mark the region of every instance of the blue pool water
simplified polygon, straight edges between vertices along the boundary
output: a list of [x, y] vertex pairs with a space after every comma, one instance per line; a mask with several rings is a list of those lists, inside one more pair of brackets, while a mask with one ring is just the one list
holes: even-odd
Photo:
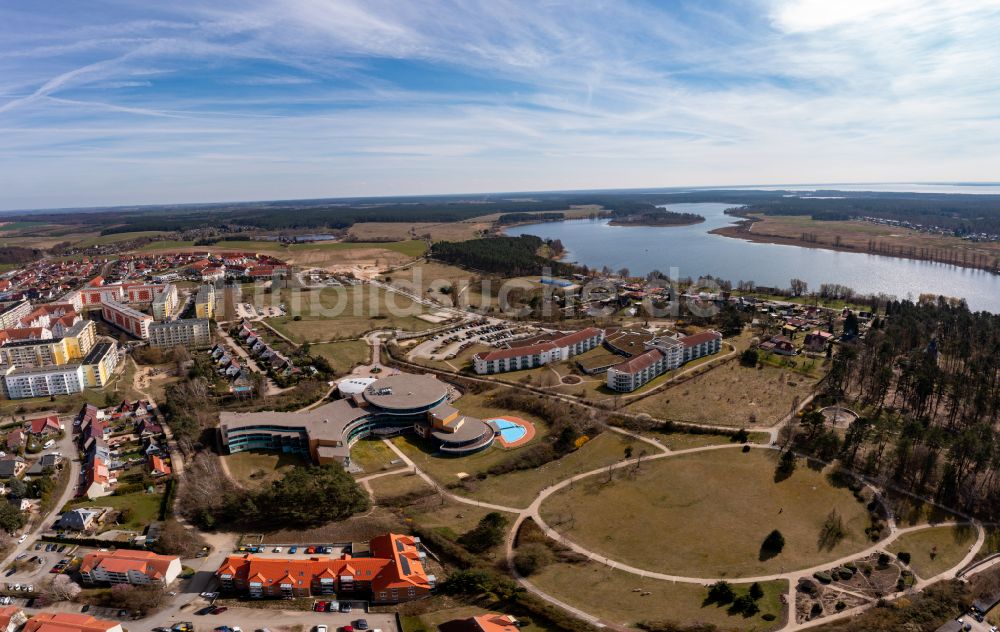
[[526, 435], [527, 431], [523, 426], [504, 419], [492, 419], [491, 422], [495, 423], [500, 430], [500, 434], [503, 440], [508, 443], [513, 443], [521, 439]]

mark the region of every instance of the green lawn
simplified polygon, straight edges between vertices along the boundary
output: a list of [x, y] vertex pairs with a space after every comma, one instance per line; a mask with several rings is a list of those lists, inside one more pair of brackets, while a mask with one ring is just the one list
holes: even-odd
[[[870, 544], [863, 533], [869, 522], [867, 511], [848, 489], [831, 486], [825, 474], [800, 463], [790, 478], [774, 483], [777, 452], [758, 448], [744, 454], [737, 447], [676, 456], [648, 462], [634, 478], [621, 471], [610, 484], [604, 472], [551, 496], [541, 507], [544, 521], [584, 547], [640, 568], [695, 577], [735, 577], [772, 573], [815, 565], [864, 549]], [[820, 534], [827, 516], [835, 508], [846, 531], [843, 538], [830, 546], [820, 546]], [[781, 531], [786, 543], [781, 554], [771, 558], [761, 557], [760, 545], [773, 528]]]
[[489, 476], [479, 481], [476, 475], [514, 454], [516, 450], [509, 451], [494, 447], [479, 453], [458, 458], [435, 456], [432, 447], [415, 436], [398, 437], [393, 440], [417, 465], [441, 484], [446, 485], [460, 481], [459, 474], [466, 473], [467, 489], [453, 490], [456, 494], [511, 507], [527, 507], [542, 489], [572, 475], [608, 465], [623, 459], [626, 445], [632, 445], [637, 454], [642, 446], [617, 433], [605, 432], [584, 444], [581, 448], [561, 458], [536, 468], [512, 472], [498, 476]]
[[[708, 588], [697, 584], [674, 583], [640, 577], [591, 561], [577, 564], [553, 563], [528, 579], [539, 588], [552, 596], [602, 619], [623, 626], [632, 626], [641, 621], [663, 622], [668, 621], [686, 625], [697, 623], [711, 624], [725, 630], [752, 630], [761, 632], [779, 628], [782, 624], [782, 611], [781, 596], [787, 589], [787, 583], [783, 581], [761, 583], [765, 595], [758, 602], [761, 612], [749, 618], [727, 612], [727, 607], [704, 603]], [[750, 590], [748, 584], [735, 584], [733, 588], [738, 596]], [[775, 621], [767, 622], [762, 617], [766, 614], [774, 615]]]
[[265, 294], [257, 298], [262, 302], [270, 305], [285, 304], [287, 311], [286, 316], [266, 319], [267, 323], [297, 343], [340, 340], [347, 338], [357, 338], [367, 332], [378, 329], [402, 329], [412, 331], [420, 331], [436, 326], [415, 316], [426, 311], [423, 306], [402, 295], [388, 292], [374, 285], [358, 285], [344, 288], [333, 287], [311, 290], [293, 291], [284, 288], [279, 295]]
[[934, 527], [902, 535], [888, 547], [889, 551], [895, 554], [902, 552], [909, 552], [911, 556], [910, 568], [921, 578], [929, 579], [959, 564], [965, 556], [976, 539], [975, 529], [963, 525]]
[[368, 248], [375, 248], [389, 250], [413, 258], [421, 256], [427, 251], [426, 243], [417, 239], [397, 242], [342, 242], [323, 244], [316, 243], [310, 244], [292, 244], [287, 249], [292, 252], [318, 252], [337, 251]]
[[368, 362], [371, 357], [371, 351], [369, 345], [363, 340], [352, 340], [339, 342], [311, 345], [310, 353], [324, 357], [329, 361], [337, 375], [349, 373], [355, 366]]
[[268, 452], [247, 451], [219, 457], [223, 459], [233, 478], [240, 483], [249, 487], [259, 487], [279, 478], [286, 472], [295, 467], [306, 465], [306, 461], [296, 456], [288, 454]]
[[368, 482], [372, 489], [376, 501], [381, 502], [393, 498], [419, 492], [429, 492], [432, 488], [420, 477], [407, 471], [374, 479]]
[[110, 507], [120, 511], [127, 509], [131, 511], [131, 518], [125, 523], [120, 525], [106, 524], [104, 529], [111, 529], [140, 530], [152, 522], [158, 520], [162, 496], [158, 494], [149, 494], [141, 492], [121, 496], [113, 495], [91, 500], [73, 501], [66, 505], [63, 511], [83, 507]]
[[399, 458], [386, 446], [381, 439], [369, 439], [358, 440], [351, 449], [351, 461], [363, 469], [365, 474], [371, 474], [394, 468], [403, 467], [402, 463], [390, 467], [390, 462]]

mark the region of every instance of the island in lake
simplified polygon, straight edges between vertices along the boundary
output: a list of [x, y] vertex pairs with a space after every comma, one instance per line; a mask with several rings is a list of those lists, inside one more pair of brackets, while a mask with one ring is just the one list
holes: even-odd
[[696, 213], [678, 212], [668, 211], [661, 208], [646, 212], [622, 214], [615, 213], [609, 224], [613, 226], [655, 226], [659, 227], [672, 226], [687, 226], [701, 223], [705, 221], [705, 217]]

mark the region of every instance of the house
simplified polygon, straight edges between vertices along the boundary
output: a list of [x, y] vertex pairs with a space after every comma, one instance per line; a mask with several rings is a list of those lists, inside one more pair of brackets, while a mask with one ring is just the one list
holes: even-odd
[[85, 555], [80, 567], [80, 576], [86, 584], [97, 584], [168, 585], [180, 575], [182, 569], [179, 556], [160, 555], [152, 552], [119, 549], [114, 551], [98, 551]]
[[16, 606], [0, 607], [0, 632], [16, 632], [27, 622], [28, 618], [25, 614], [22, 609]]
[[152, 454], [148, 459], [151, 476], [158, 477], [169, 476], [171, 473], [171, 467], [160, 457]]
[[53, 470], [58, 466], [62, 459], [61, 455], [51, 454], [44, 454], [41, 458], [30, 466], [26, 472], [26, 476], [31, 477], [41, 476]]
[[440, 628], [441, 632], [519, 632], [516, 619], [509, 615], [495, 614], [491, 613], [463, 619], [454, 620], [441, 624]]
[[60, 528], [69, 529], [79, 531], [86, 531], [96, 526], [104, 512], [104, 510], [85, 508], [78, 508], [64, 513], [57, 523]]
[[259, 557], [253, 554], [230, 556], [224, 561], [216, 573], [223, 591], [248, 594], [252, 598], [276, 597], [285, 598], [335, 594], [342, 598], [365, 598], [376, 604], [398, 603], [424, 597], [435, 587], [435, 576], [426, 574], [423, 564], [424, 553], [418, 549], [419, 539], [410, 536], [387, 533], [372, 539], [369, 544], [370, 557], [353, 557], [347, 553], [338, 558], [316, 557], [305, 559]]
[[32, 435], [41, 436], [60, 432], [61, 426], [57, 416], [53, 415], [29, 420], [26, 425], [27, 429]]
[[770, 340], [764, 342], [759, 345], [761, 350], [782, 355], [792, 356], [796, 354], [796, 350], [790, 339], [781, 335], [772, 337]]
[[16, 428], [6, 435], [6, 443], [8, 451], [14, 453], [19, 452], [26, 445], [26, 434], [21, 428]]
[[21, 632], [123, 632], [121, 624], [115, 621], [101, 620], [86, 614], [68, 613], [61, 612], [55, 613], [42, 612], [30, 617]]
[[91, 499], [106, 496], [111, 494], [113, 490], [113, 483], [106, 462], [100, 458], [94, 458], [92, 462], [85, 468], [84, 477], [85, 478], [83, 495]]
[[145, 438], [162, 435], [164, 431], [163, 427], [158, 423], [151, 419], [144, 419], [136, 426], [136, 432], [140, 437]]
[[806, 334], [803, 345], [805, 350], [818, 353], [825, 352], [828, 346], [834, 339], [834, 335], [828, 332], [818, 330], [814, 330]]
[[25, 460], [22, 456], [6, 457], [0, 461], [0, 478], [6, 479], [18, 477], [28, 468]]

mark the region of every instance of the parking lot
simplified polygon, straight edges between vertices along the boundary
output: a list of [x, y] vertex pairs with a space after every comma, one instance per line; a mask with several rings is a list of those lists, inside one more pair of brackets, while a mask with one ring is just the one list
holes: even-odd
[[300, 625], [311, 632], [319, 625], [325, 625], [330, 632], [337, 632], [345, 626], [351, 626], [355, 629], [362, 629], [357, 625], [360, 620], [364, 620], [368, 630], [380, 630], [384, 632], [398, 632], [395, 615], [382, 613], [378, 614], [366, 613], [358, 608], [352, 608], [351, 612], [341, 612], [337, 609], [322, 611], [299, 611], [234, 607], [222, 606], [217, 614], [197, 614], [209, 604], [207, 600], [197, 599], [187, 611], [177, 614], [169, 624], [173, 625], [179, 621], [188, 621], [192, 623], [196, 632], [208, 632], [222, 627], [239, 628], [244, 632], [252, 632], [267, 628], [271, 629]]
[[39, 584], [48, 577], [54, 575], [67, 569], [73, 559], [78, 547], [74, 545], [59, 545], [42, 542], [36, 542], [34, 546], [17, 556], [14, 566], [4, 572], [4, 586], [8, 591], [17, 592], [32, 592], [27, 587]]
[[302, 545], [290, 544], [257, 544], [238, 547], [236, 553], [252, 553], [260, 557], [306, 559], [310, 557], [320, 556], [329, 557], [339, 557], [350, 550], [349, 545], [341, 544]]

